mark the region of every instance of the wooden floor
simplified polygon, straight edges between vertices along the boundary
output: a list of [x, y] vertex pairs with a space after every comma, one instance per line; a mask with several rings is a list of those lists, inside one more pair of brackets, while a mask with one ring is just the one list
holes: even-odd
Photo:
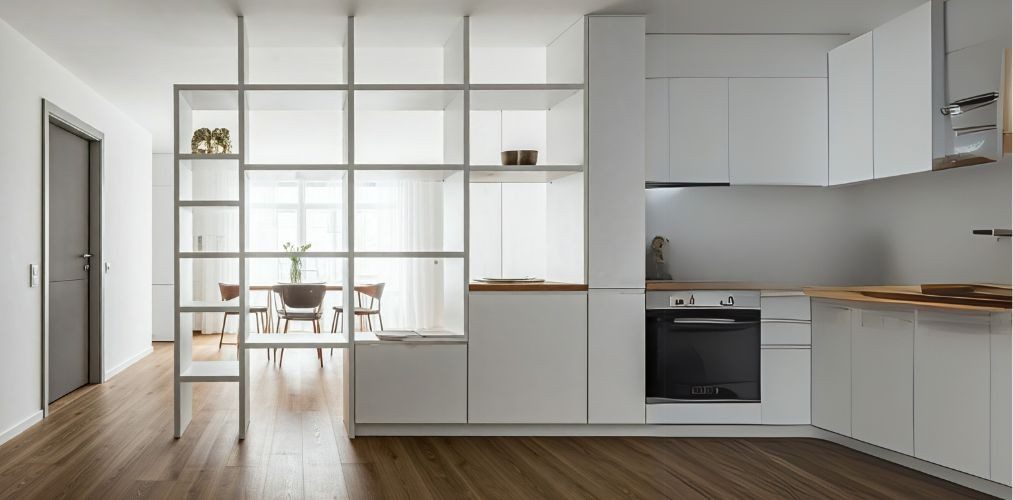
[[[790, 498], [944, 498], [981, 497], [975, 492], [833, 444], [807, 439], [548, 438], [346, 438], [341, 420], [341, 356], [326, 357], [322, 370], [312, 350], [288, 350], [282, 369], [267, 361], [262, 352], [253, 354], [253, 420], [247, 440], [237, 441], [237, 392], [234, 384], [198, 384], [195, 389], [194, 420], [181, 440], [172, 439], [172, 344], [156, 344], [154, 353], [105, 384], [82, 389], [53, 404], [51, 417], [0, 447], [0, 498], [322, 498]], [[217, 338], [203, 337], [194, 340], [197, 359], [235, 358], [235, 346], [217, 350]]]

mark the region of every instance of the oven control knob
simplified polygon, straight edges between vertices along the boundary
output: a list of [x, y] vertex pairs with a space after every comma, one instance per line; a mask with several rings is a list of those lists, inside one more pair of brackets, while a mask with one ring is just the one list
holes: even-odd
[[734, 298], [733, 296], [729, 296], [727, 300], [728, 301], [720, 301], [720, 305], [725, 306], [734, 306]]

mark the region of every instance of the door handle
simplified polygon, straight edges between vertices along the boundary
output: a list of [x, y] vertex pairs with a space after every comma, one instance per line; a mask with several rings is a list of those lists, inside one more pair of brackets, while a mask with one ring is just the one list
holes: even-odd
[[85, 253], [80, 256], [85, 259], [89, 259], [89, 258], [93, 257], [93, 255], [89, 253]]

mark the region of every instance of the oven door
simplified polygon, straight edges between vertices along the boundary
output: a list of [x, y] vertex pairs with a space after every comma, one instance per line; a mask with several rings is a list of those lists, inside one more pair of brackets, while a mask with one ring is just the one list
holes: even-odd
[[717, 309], [678, 309], [648, 310], [646, 325], [646, 389], [647, 403], [726, 401], [760, 401], [760, 315], [757, 309]]

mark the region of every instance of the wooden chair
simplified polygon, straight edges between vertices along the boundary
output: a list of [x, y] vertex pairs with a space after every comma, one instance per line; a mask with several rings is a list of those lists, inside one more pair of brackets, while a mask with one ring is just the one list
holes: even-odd
[[[380, 330], [383, 330], [382, 316], [381, 311], [381, 301], [383, 293], [385, 287], [385, 283], [376, 283], [378, 284], [356, 286], [355, 289], [358, 304], [353, 311], [354, 316], [360, 320], [360, 325], [365, 327], [368, 323], [368, 330], [373, 331], [371, 317], [375, 315], [378, 318]], [[340, 322], [340, 318], [343, 312], [343, 306], [333, 306], [334, 318], [332, 324], [332, 333], [337, 333]], [[363, 296], [369, 297], [369, 302], [367, 306], [363, 306]], [[361, 324], [364, 320], [366, 324]]]
[[[314, 333], [321, 334], [320, 321], [322, 314], [322, 306], [324, 297], [326, 293], [326, 284], [320, 283], [318, 284], [278, 284], [273, 287], [273, 292], [278, 294], [280, 300], [279, 321], [284, 320], [283, 333], [288, 333], [290, 321], [307, 321], [312, 323]], [[322, 349], [317, 348], [318, 359], [323, 367]], [[283, 348], [280, 357], [276, 356], [280, 366], [283, 359], [284, 350]]]
[[[221, 299], [224, 303], [238, 298], [240, 294], [240, 288], [238, 284], [229, 284], [218, 282]], [[256, 317], [257, 333], [263, 332], [267, 325], [267, 306], [251, 306], [248, 311]], [[225, 312], [223, 318], [223, 323], [220, 336], [219, 349], [222, 347], [227, 320], [230, 315], [235, 315], [238, 319], [239, 312]]]

